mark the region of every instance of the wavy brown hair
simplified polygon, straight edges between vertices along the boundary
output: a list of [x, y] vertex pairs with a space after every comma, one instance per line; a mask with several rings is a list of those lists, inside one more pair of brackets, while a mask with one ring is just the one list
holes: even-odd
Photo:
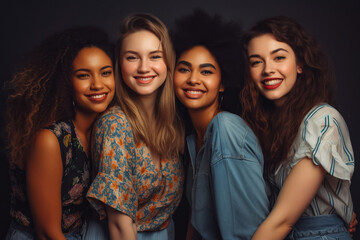
[[[116, 99], [118, 104], [124, 112], [131, 126], [136, 141], [143, 140], [147, 146], [164, 156], [169, 155], [177, 155], [183, 151], [184, 139], [183, 127], [179, 118], [176, 112], [175, 103], [175, 95], [173, 89], [173, 74], [175, 63], [175, 55], [167, 29], [163, 22], [158, 18], [150, 14], [142, 13], [138, 13], [129, 16], [125, 18], [122, 24], [120, 37], [117, 44], [117, 61], [115, 69], [116, 87]], [[124, 38], [130, 34], [142, 30], [151, 31], [160, 41], [162, 45], [164, 56], [164, 60], [167, 67], [167, 75], [164, 83], [158, 88], [157, 97], [155, 108], [156, 124], [155, 130], [150, 126], [144, 110], [137, 97], [137, 94], [125, 84], [121, 76], [120, 69], [120, 52], [122, 44]]]
[[109, 42], [107, 34], [101, 30], [93, 27], [75, 27], [77, 28], [68, 29], [54, 35], [47, 39], [30, 53], [27, 57], [27, 61], [8, 83], [5, 88], [10, 92], [7, 102], [6, 116], [7, 118], [6, 126], [9, 157], [10, 163], [22, 164], [39, 130], [57, 121], [75, 117], [75, 113], [73, 105], [74, 97], [73, 99], [71, 76], [73, 61], [81, 49], [85, 47], [97, 47], [101, 49], [113, 60], [113, 47]]
[[327, 59], [318, 43], [311, 34], [296, 22], [286, 17], [273, 17], [259, 22], [246, 33], [243, 38], [243, 45], [245, 56], [248, 62], [247, 48], [251, 39], [264, 34], [271, 34], [275, 37], [277, 41], [283, 42], [289, 45], [295, 53], [297, 64], [302, 67], [302, 73], [298, 75], [294, 86], [288, 94], [284, 103], [280, 108], [275, 107], [273, 103], [261, 95], [254, 82], [250, 77], [249, 70], [249, 66], [247, 66], [245, 84], [240, 95], [240, 101], [242, 105], [242, 115], [251, 127], [259, 139], [264, 154], [265, 164], [265, 172], [271, 175], [279, 164], [286, 160], [301, 123], [308, 111], [316, 105], [323, 102], [332, 103], [332, 93], [333, 75], [329, 67]]

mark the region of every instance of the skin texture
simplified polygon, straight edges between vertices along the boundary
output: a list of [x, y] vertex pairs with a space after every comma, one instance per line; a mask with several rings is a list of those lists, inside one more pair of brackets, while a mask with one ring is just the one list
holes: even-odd
[[286, 96], [293, 87], [297, 78], [297, 74], [301, 74], [302, 70], [300, 65], [297, 64], [295, 54], [291, 47], [286, 43], [277, 41], [272, 34], [266, 34], [253, 38], [248, 45], [248, 56], [250, 68], [250, 75], [261, 93], [263, 95], [268, 99], [273, 101], [277, 106], [281, 106]]
[[176, 95], [180, 101], [184, 104], [188, 111], [191, 118], [197, 134], [198, 142], [197, 146], [199, 149], [202, 145], [203, 137], [206, 131], [208, 125], [216, 114], [219, 112], [219, 104], [218, 102], [219, 92], [224, 91], [221, 81], [221, 70], [214, 56], [204, 46], [196, 46], [182, 53], [177, 62], [174, 77], [174, 86]]
[[[303, 158], [291, 171], [280, 191], [279, 195], [274, 207], [269, 215], [254, 234], [252, 240], [269, 239], [267, 240], [283, 239], [290, 231], [315, 196], [327, 172], [321, 166], [317, 166], [308, 158]], [[254, 38], [249, 42], [248, 49], [248, 55], [250, 70], [250, 75], [263, 96], [274, 102], [275, 106], [280, 107], [284, 102], [288, 93], [293, 87], [297, 78], [297, 74], [301, 74], [302, 71], [301, 66], [297, 65], [295, 53], [288, 44], [276, 40], [272, 34], [265, 34]], [[271, 84], [270, 80], [274, 80], [275, 88], [264, 86], [267, 80], [267, 86]]]
[[[120, 66], [123, 79], [126, 85], [135, 93], [147, 115], [151, 125], [155, 127], [156, 122], [155, 109], [156, 100], [159, 88], [165, 81], [167, 74], [167, 67], [164, 60], [162, 46], [160, 40], [151, 32], [145, 30], [141, 30], [130, 34], [125, 37], [122, 43], [120, 55]], [[129, 216], [107, 206], [108, 223], [111, 239], [136, 239], [137, 233], [135, 223]], [[151, 159], [154, 165], [159, 169], [161, 169], [160, 161], [161, 157], [160, 153], [157, 152], [150, 148]]]
[[164, 62], [162, 46], [160, 40], [152, 33], [146, 30], [143, 30], [130, 34], [124, 38], [122, 45], [121, 52], [120, 63], [122, 75], [125, 84], [140, 96], [156, 95], [158, 88], [164, 83], [167, 73], [167, 68], [165, 62]]
[[[33, 147], [27, 159], [25, 168], [29, 203], [34, 220], [35, 231], [38, 239], [66, 239], [61, 229], [62, 210], [61, 207], [61, 189], [62, 173], [63, 169], [60, 148], [57, 138], [50, 130], [41, 130], [37, 135]], [[75, 118], [73, 121], [85, 152], [88, 154], [89, 148], [91, 127], [97, 115], [105, 110], [113, 98], [115, 84], [111, 60], [101, 49], [94, 47], [82, 49], [74, 60], [72, 78], [75, 103]], [[103, 94], [106, 93], [102, 100], [94, 101], [90, 99], [94, 96]]]
[[284, 183], [274, 207], [269, 215], [266, 219], [260, 226], [252, 238], [254, 240], [266, 239], [270, 240], [281, 239], [285, 238], [287, 234], [291, 231], [292, 227], [297, 221], [315, 196], [327, 172], [321, 166], [317, 166], [308, 158], [303, 158], [292, 170]]
[[79, 52], [73, 63], [72, 81], [73, 85], [74, 97], [77, 109], [85, 114], [89, 113], [91, 115], [100, 113], [104, 111], [110, 103], [114, 96], [114, 90], [115, 86], [112, 63], [111, 59], [100, 49], [96, 47], [86, 47], [79, 51]]

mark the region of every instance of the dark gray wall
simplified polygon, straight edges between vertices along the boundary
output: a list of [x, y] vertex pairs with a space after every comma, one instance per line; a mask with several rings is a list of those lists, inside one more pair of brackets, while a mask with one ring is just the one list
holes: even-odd
[[[98, 1], [90, 0], [26, 1], [8, 1], [2, 1], [0, 20], [1, 29], [0, 52], [1, 84], [9, 79], [15, 70], [16, 64], [23, 54], [27, 52], [46, 37], [60, 30], [77, 25], [93, 25], [105, 28], [113, 39], [117, 38], [119, 24], [124, 16], [134, 12], [150, 12], [161, 18], [170, 29], [175, 18], [188, 13], [195, 7], [201, 7], [211, 13], [217, 13], [222, 15], [226, 18], [241, 22], [246, 29], [257, 21], [263, 18], [278, 15], [283, 15], [291, 17], [308, 29], [315, 35], [322, 44], [334, 64], [337, 81], [337, 97], [338, 109], [343, 115], [348, 125], [356, 158], [360, 155], [360, 107], [359, 78], [358, 71], [360, 67], [360, 38], [358, 33], [360, 26], [359, 14], [360, 10], [360, 1], [345, 0], [341, 1], [312, 1], [304, 0], [300, 1], [278, 0], [269, 1], [265, 0], [252, 1], [228, 0], [217, 1], [205, 0], [182, 1], [162, 0], [127, 0], [108, 0]], [[2, 203], [0, 207], [0, 226], [2, 226], [0, 238], [3, 238], [4, 231], [7, 227], [9, 206], [8, 195], [8, 180], [5, 157], [1, 150], [0, 174]], [[352, 183], [352, 192], [356, 213], [360, 215], [360, 173], [357, 165]], [[4, 123], [3, 115], [6, 93], [1, 91], [0, 98], [0, 122], [2, 135]], [[3, 149], [4, 144], [2, 140], [0, 147]], [[360, 239], [358, 232], [356, 239]]]

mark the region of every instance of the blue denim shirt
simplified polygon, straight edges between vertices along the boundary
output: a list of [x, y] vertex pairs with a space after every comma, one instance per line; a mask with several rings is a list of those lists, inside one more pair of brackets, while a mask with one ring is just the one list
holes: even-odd
[[204, 137], [204, 143], [198, 153], [196, 153], [196, 135], [191, 135], [187, 137], [187, 143], [189, 162], [188, 180], [187, 181], [186, 192], [191, 208], [191, 223], [204, 239], [250, 239], [258, 227], [269, 213], [269, 201], [266, 192], [266, 186], [263, 176], [263, 157], [262, 152], [255, 135], [247, 125], [239, 116], [226, 112], [221, 112], [213, 118], [208, 127]]

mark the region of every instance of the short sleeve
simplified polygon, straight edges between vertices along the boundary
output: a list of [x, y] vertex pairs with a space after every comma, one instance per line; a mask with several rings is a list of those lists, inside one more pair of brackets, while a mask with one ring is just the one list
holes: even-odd
[[105, 213], [103, 203], [129, 216], [135, 221], [137, 206], [137, 196], [132, 181], [133, 164], [134, 148], [134, 143], [130, 125], [127, 120], [123, 112], [118, 108], [113, 108], [96, 121], [93, 131], [92, 157], [94, 162], [97, 163], [94, 167], [98, 167], [98, 171], [91, 185], [87, 194], [88, 199], [91, 204], [99, 213], [101, 218], [105, 218]]
[[347, 126], [343, 118], [337, 110], [328, 105], [320, 105], [313, 109], [305, 118], [301, 126], [296, 140], [294, 144], [295, 152], [294, 161], [291, 165], [293, 166], [299, 162], [302, 158], [307, 157], [312, 159], [315, 165], [320, 165], [331, 175], [339, 179], [350, 181], [354, 170], [354, 162], [353, 151]]

